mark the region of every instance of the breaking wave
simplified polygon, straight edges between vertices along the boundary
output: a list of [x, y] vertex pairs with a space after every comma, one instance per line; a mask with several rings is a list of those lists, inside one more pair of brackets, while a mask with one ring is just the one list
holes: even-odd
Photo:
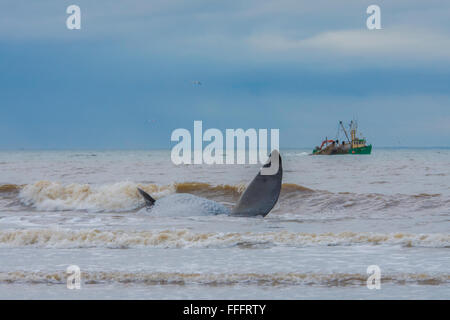
[[[200, 285], [213, 286], [246, 285], [269, 286], [310, 285], [333, 287], [350, 286], [365, 286], [367, 282], [367, 274], [351, 273], [236, 273], [192, 273], [170, 272], [130, 272], [111, 271], [107, 272], [81, 272], [81, 279], [84, 284], [109, 284], [109, 283], [155, 285]], [[12, 272], [0, 272], [0, 283], [8, 283], [45, 284], [50, 285], [67, 283], [67, 274], [63, 272], [40, 272], [14, 271]], [[382, 280], [384, 284], [389, 283], [401, 285], [411, 284], [424, 285], [438, 285], [450, 283], [450, 274], [430, 274], [400, 273], [383, 275]]]
[[[207, 183], [193, 182], [174, 183], [167, 185], [143, 184], [127, 181], [101, 185], [81, 184], [64, 184], [48, 181], [39, 181], [35, 183], [22, 186], [11, 184], [0, 185], [0, 193], [17, 194], [22, 204], [44, 211], [79, 210], [97, 212], [123, 212], [135, 210], [144, 206], [144, 201], [137, 191], [137, 186], [157, 199], [172, 193], [187, 193], [224, 203], [235, 203], [246, 188], [246, 184], [228, 185], [212, 185]], [[300, 185], [289, 183], [283, 183], [279, 203], [273, 213], [321, 212], [333, 210], [343, 210], [350, 209], [362, 212], [378, 210], [378, 211], [401, 207], [410, 211], [434, 208], [450, 208], [450, 199], [440, 194], [429, 194], [425, 193], [409, 195], [403, 194], [386, 195], [373, 193], [361, 194], [346, 192], [335, 193], [323, 190], [314, 190]]]
[[252, 232], [238, 233], [223, 233], [219, 232], [197, 233], [186, 230], [136, 231], [123, 231], [119, 230], [103, 231], [95, 229], [85, 230], [47, 229], [30, 229], [28, 230], [8, 230], [0, 231], [0, 247], [21, 247], [26, 246], [60, 248], [86, 248], [93, 247], [120, 248], [124, 249], [134, 247], [175, 248], [210, 248], [237, 247], [242, 249], [278, 246], [302, 247], [311, 246], [341, 246], [364, 245], [396, 245], [408, 247], [450, 248], [450, 234], [421, 234], [399, 233], [364, 233], [348, 232], [315, 234], [317, 233], [298, 233], [285, 231], [256, 233]]
[[73, 184], [63, 185], [56, 182], [44, 181], [40, 181], [36, 183], [27, 185], [20, 191], [19, 197], [22, 203], [40, 210], [58, 211], [65, 210], [84, 210], [96, 212], [109, 211], [120, 212], [132, 210], [143, 206], [143, 200], [137, 191], [137, 187], [141, 188], [156, 198], [175, 192], [174, 186], [143, 185], [131, 182], [122, 182], [105, 185], [95, 186], [87, 184]]
[[131, 182], [121, 182], [98, 186], [86, 184], [70, 184], [64, 185], [57, 182], [44, 181], [40, 181], [33, 184], [26, 185], [22, 188], [18, 187], [20, 191], [19, 196], [21, 203], [39, 210], [57, 211], [68, 210], [85, 210], [95, 212], [109, 211], [114, 212], [121, 212], [133, 210], [143, 207], [144, 201], [137, 191], [138, 187], [150, 194], [156, 199], [160, 198], [169, 194], [178, 193], [188, 193], [221, 201], [234, 201], [246, 189], [246, 184], [232, 185], [212, 185], [205, 183], [192, 182], [178, 183], [162, 186], [151, 184], [142, 184]]

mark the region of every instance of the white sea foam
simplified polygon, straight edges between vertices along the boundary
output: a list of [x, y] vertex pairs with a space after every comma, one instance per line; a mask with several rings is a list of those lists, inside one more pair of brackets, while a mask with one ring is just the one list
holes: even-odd
[[107, 211], [119, 212], [132, 210], [143, 206], [144, 202], [142, 198], [137, 191], [138, 186], [149, 193], [157, 199], [165, 195], [175, 192], [175, 187], [172, 185], [160, 187], [152, 184], [148, 185], [144, 185], [131, 182], [121, 182], [96, 186], [85, 184], [70, 184], [64, 185], [56, 182], [44, 181], [40, 181], [35, 183], [24, 186], [19, 195], [20, 200], [23, 204], [32, 206], [39, 210], [55, 211], [68, 210], [84, 210], [96, 212]]
[[[265, 286], [314, 285], [335, 287], [340, 286], [365, 286], [367, 281], [367, 274], [353, 273], [298, 273], [294, 272], [288, 273], [194, 273], [170, 272], [123, 272], [119, 271], [99, 272], [81, 272], [81, 279], [84, 284], [99, 284], [112, 283], [158, 285], [211, 285], [215, 286], [222, 285], [252, 285]], [[0, 272], [0, 283], [22, 283], [56, 285], [66, 283], [67, 275], [63, 272], [43, 272], [13, 271], [11, 272]], [[450, 274], [400, 273], [383, 275], [383, 284], [392, 283], [399, 285], [411, 284], [428, 285], [435, 285], [446, 284], [450, 282]]]
[[10, 230], [0, 231], [0, 246], [7, 247], [20, 247], [25, 246], [67, 248], [101, 247], [112, 248], [147, 247], [172, 248], [188, 248], [195, 247], [199, 248], [216, 247], [216, 248], [237, 246], [243, 248], [275, 246], [292, 246], [296, 247], [315, 246], [341, 246], [364, 245], [396, 245], [410, 247], [450, 248], [450, 235], [446, 234], [368, 233], [343, 232], [339, 233], [299, 233], [284, 231], [255, 233], [251, 232], [240, 233], [236, 232], [226, 233], [217, 232], [197, 233], [186, 230], [136, 231], [123, 231], [119, 230], [109, 231], [93, 229], [76, 231], [60, 229], [29, 229], [27, 230]]
[[149, 211], [145, 208], [140, 212], [144, 213], [149, 212], [153, 215], [164, 216], [195, 216], [221, 214], [228, 214], [230, 210], [221, 204], [214, 201], [188, 194], [173, 194], [162, 198], [155, 202], [154, 206]]

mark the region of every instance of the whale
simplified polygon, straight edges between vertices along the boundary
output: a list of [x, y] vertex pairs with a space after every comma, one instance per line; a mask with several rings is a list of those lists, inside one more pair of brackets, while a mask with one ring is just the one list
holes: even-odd
[[269, 214], [277, 202], [281, 191], [283, 171], [281, 156], [277, 150], [273, 150], [267, 161], [248, 185], [232, 209], [212, 200], [186, 193], [178, 193], [166, 196], [160, 199], [155, 199], [142, 189], [137, 188], [139, 193], [145, 201], [145, 205], [148, 211], [156, 215], [188, 215], [192, 214], [211, 215], [226, 214], [231, 216], [244, 217], [253, 217], [260, 216], [264, 217]]

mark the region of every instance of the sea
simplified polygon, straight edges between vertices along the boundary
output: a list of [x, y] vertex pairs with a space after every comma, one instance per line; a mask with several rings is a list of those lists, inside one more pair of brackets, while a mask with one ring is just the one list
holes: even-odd
[[62, 151], [0, 151], [0, 299], [450, 299], [450, 149], [374, 148], [371, 155], [310, 156], [311, 150], [280, 150], [283, 161], [283, 184], [278, 202], [266, 217], [234, 217], [223, 214], [215, 215], [197, 211], [190, 202], [174, 202], [155, 212], [146, 208], [137, 188], [142, 188], [157, 200], [176, 193], [187, 193], [218, 202], [231, 209], [258, 171], [261, 165], [173, 165], [169, 150], [111, 151], [82, 150]]

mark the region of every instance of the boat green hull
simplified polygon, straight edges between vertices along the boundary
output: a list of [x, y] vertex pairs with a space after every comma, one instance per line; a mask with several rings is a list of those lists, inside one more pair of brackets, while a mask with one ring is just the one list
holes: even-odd
[[372, 146], [373, 145], [370, 145], [366, 146], [357, 148], [353, 148], [349, 149], [349, 154], [371, 154]]
[[355, 148], [351, 148], [347, 151], [348, 150], [338, 150], [334, 149], [330, 150], [324, 150], [316, 151], [318, 150], [313, 150], [313, 155], [323, 155], [352, 154], [371, 154], [372, 146], [373, 145], [369, 145], [367, 146]]

